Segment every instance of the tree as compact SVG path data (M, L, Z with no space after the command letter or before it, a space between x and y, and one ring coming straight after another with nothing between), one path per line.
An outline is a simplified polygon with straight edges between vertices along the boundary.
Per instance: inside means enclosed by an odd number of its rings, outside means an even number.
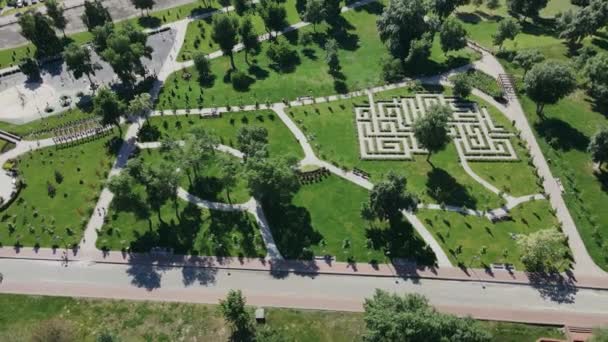
M466 5L469 1L467 0L431 0L429 1L432 11L442 19L446 18L459 6Z
M544 56L540 52L539 50L535 49L528 49L526 50L522 50L517 53L514 58L513 61L524 70L524 77L530 69L535 65L545 60Z
M41 77L40 67L37 61L33 58L25 58L20 61L19 66L19 70L25 75L26 75L29 81L39 81Z
M295 162L282 158L264 158L259 156L255 156L251 158L248 158L245 164L245 175L250 193L264 205L271 206L280 206L290 202L292 197L299 189L300 183L295 173Z
M265 127L257 126L244 126L239 129L237 136L237 149L241 151L244 155L246 159L260 153L263 157L267 156L268 132Z
M131 0L131 2L135 8L140 10L141 11L141 15L143 16L144 10L150 11L154 6L156 1L152 0Z
M137 95L129 101L128 108L128 113L134 116L139 117L143 117L147 120L149 114L153 107L152 99L150 94L145 92Z
M152 49L146 45L148 36L145 32L136 28L129 22L109 34L105 43L106 47L101 53L101 57L110 64L114 71L123 83L127 86L131 86L135 83L137 75L144 77L146 70L142 62L142 57L151 58Z
M566 264L567 260L568 249L565 235L556 229L545 229L526 235L520 235L517 240L517 244L520 250L521 256L521 260L527 270L534 272L557 272Z
M338 56L338 44L336 40L331 38L326 41L325 46L325 51L326 53L325 60L328 65L330 74L335 75L340 69L340 62Z
M236 69L234 62L233 53L234 46L236 45L238 40L237 35L238 26L238 21L235 17L229 16L213 16L212 33L212 38L214 42L218 44L222 52L230 58L231 68Z
M71 71L73 75L76 79L80 79L84 75L86 75L91 85L94 85L90 75L95 75L95 71L98 67L97 64L92 62L89 48L83 45L73 43L68 45L63 53L63 57L66 63L68 71Z
M100 0L87 1L84 2L84 12L81 18L86 27L87 27L88 31L92 31L94 28L102 26L108 23L112 23L112 19L110 14L108 10L104 7Z
M486 7L491 10L495 10L499 8L501 5L501 4L500 0L486 0Z
M524 18L531 18L535 19L538 18L540 10L546 7L549 1L550 0L507 0L507 5L509 12L515 16L520 16Z
M341 13L341 1L339 0L323 0L323 18L328 22L335 22L336 19L340 17Z
M231 157L223 156L225 157L220 158L220 165L221 173L220 180L226 192L226 195L229 203L231 203L230 194L231 190L236 186L237 182L237 176L239 173L239 164Z
M450 51L456 51L465 48L467 44L467 32L462 25L459 20L455 19L454 16L446 19L441 27L440 34L440 43L442 49L446 55Z
M240 290L230 290L224 300L220 300L219 309L225 319L231 326L233 333L233 340L240 341L253 334L252 319L251 315L245 306L246 305L246 301Z
M64 37L66 36L65 31L67 24L67 20L64 14L64 8L55 0L46 0L45 5L47 14L51 19L54 27L62 31Z
M454 86L453 91L454 95L461 98L466 98L470 95L472 91L472 87L469 78L465 73L461 73L456 75L452 78L452 82Z
M365 299L364 306L364 319L367 329L363 339L369 342L397 341L404 342L416 342L420 341L431 342L455 341L462 342L489 342L491 338L490 334L479 326L472 318L459 318L455 316L439 313L432 307L424 296L417 294L408 294L401 296L377 289L372 298Z
M423 34L421 38L413 40L410 45L409 53L405 61L409 65L413 67L427 62L431 54L431 50L433 42L433 33L428 32Z
M20 34L35 46L37 55L41 57L48 57L55 56L60 53L62 49L62 45L53 28L51 20L46 16L38 12L27 12L18 18L18 23L21 29Z
M249 5L247 0L232 0L232 4L234 8L234 11L238 14L236 15L242 16L248 9L248 7Z
M598 163L599 169L601 170L603 164L608 162L608 128L603 128L594 135L591 140L588 147L588 151L591 155L593 162Z
M492 36L494 45L498 45L501 50L503 45L503 44L506 39L514 40L521 30L521 26L515 20L511 18L507 18L500 21L497 28L497 32Z
M536 104L536 113L543 119L543 112L545 104L554 104L572 92L576 87L576 79L574 74L570 67L562 63L554 61L548 61L534 65L524 78L524 89L526 93Z
M269 59L274 63L273 67L279 71L283 71L289 69L297 63L298 59L297 51L291 48L290 44L284 40L280 40L279 42L268 47L267 51L267 55Z
M557 22L558 31L560 31L560 38L566 39L571 47L578 45L585 37L596 34L600 29L608 24L608 3L603 0L590 0L589 5L576 10L568 10L558 15Z
M313 31L316 32L316 25L322 22L325 18L324 13L323 0L307 0L305 10L302 15L302 19L307 22L311 23L313 26Z
M280 32L283 28L287 26L287 20L286 22L287 14L285 8L278 2L274 0L263 0L260 2L258 14L262 19L264 23L265 28L270 38L274 39L272 32Z
M245 53L245 62L249 65L248 57L249 53L257 53L259 50L259 46L260 46L256 32L250 17L245 17L241 22L238 31L241 41L243 45L243 49Z
M370 217L370 214L379 219L392 221L401 216L401 210L407 210L412 211L416 209L418 201L414 195L406 191L407 180L404 176L398 175L391 170L387 175L386 179L376 184L371 191L369 197L368 202L363 204L361 212L362 217Z
M425 20L426 10L422 0L390 0L388 6L385 7L381 16L377 21L377 28L381 39L393 56L402 60L406 58L409 54L412 41L419 39L427 32L429 28Z
M432 165L430 162L430 158L432 154L442 150L446 147L450 140L449 134L448 121L452 113L451 108L443 105L435 105L427 109L426 115L416 120L413 127L415 137L419 144L428 150L427 161Z
M204 84L208 82L212 78L211 67L211 62L203 52L198 51L194 53L193 58L194 65L197 71L198 75L199 83Z
M135 194L133 191L135 183L135 179L129 174L125 172L120 173L120 174L113 176L109 179L107 184L108 188L114 195L115 200L119 203L126 203L130 202Z
M157 168L153 168L148 171L150 175L146 184L145 183L148 202L152 208L157 212L159 221L162 222L161 211L162 206L169 200L173 200L176 216L179 218L177 196L177 190L179 186L179 174L174 165L166 163Z
M600 53L588 59L583 69L583 74L585 75L589 88L589 92L594 98L598 102L602 104L608 104L608 53Z
M403 80L405 76L405 71L404 73L402 62L395 58L389 57L382 60L382 78L385 82L389 83L393 83L398 82Z
M122 129L120 126L120 119L124 112L125 108L124 104L113 91L105 87L104 87L99 89L99 90L93 99L93 110L94 114L101 117L103 125L112 124L118 127L121 137L122 135Z

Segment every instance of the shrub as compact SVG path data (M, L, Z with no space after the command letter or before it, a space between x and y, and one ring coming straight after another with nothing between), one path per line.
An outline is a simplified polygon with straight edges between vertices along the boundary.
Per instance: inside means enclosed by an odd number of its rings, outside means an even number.
M60 171L56 170L55 170L54 174L55 178L55 180L58 184L62 183L62 182L64 178Z
M53 187L53 184L49 182L47 182L47 192L49 197L54 198L56 194L56 189L54 185Z
M471 94L472 88L470 81L466 74L458 74L453 77L452 80L454 87L453 91L455 96L462 98L467 98Z
M385 82L390 83L394 83L402 80L405 76L405 75L401 61L395 58L388 58L383 61L382 68L382 77Z

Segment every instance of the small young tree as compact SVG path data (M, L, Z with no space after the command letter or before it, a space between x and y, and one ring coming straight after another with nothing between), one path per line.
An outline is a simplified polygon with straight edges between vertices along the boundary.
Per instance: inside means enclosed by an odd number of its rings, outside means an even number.
M47 14L51 19L54 27L62 31L64 37L66 36L65 31L67 24L67 20L64 14L64 8L55 0L46 0L45 5Z
M88 31L92 31L94 28L102 26L108 23L112 23L112 19L110 14L108 10L104 7L100 0L87 1L84 2L84 12L81 18L86 27L87 27Z
M454 86L453 91L454 95L461 98L466 98L470 95L472 91L472 87L469 78L465 73L461 73L456 75L452 78L452 82Z
M432 154L442 150L446 147L450 140L449 134L448 121L452 114L452 111L450 107L440 105L436 105L427 109L426 115L416 120L413 127L415 137L420 145L428 150L427 158L427 162L433 166L430 160Z
M238 19L231 16L214 16L213 19L212 30L212 34L211 36L214 42L218 44L222 52L230 58L231 67L234 71L236 68L234 62L233 51L234 47L237 43L238 39L237 34L238 26Z
M567 260L568 249L566 245L566 238L564 234L555 229L545 229L526 235L522 235L518 238L517 243L521 253L521 260L528 271L539 272L557 272L566 264Z
M336 40L331 38L326 41L325 46L325 60L329 68L330 74L335 75L340 69L340 62L338 56L338 44Z
M382 64L382 79L387 83L393 83L398 82L403 80L405 76L405 71L404 73L402 62L395 58L390 57L383 59Z
M513 61L524 70L524 77L530 69L535 65L545 60L544 56L540 52L539 50L535 49L529 49L527 50L522 50L517 53L514 58Z
M245 61L249 66L248 56L250 53L253 54L258 53L260 44L251 19L250 17L244 17L241 22L238 31L241 41L243 45L243 49L245 53Z
M493 43L498 46L501 51L505 40L509 39L514 40L516 36L520 33L521 27L519 23L512 18L508 18L500 21L498 25L497 32L493 36Z
M591 140L588 147L588 151L591 155L593 161L598 164L600 170L602 169L602 165L608 161L608 128L603 128L594 135Z
M448 17L444 22L441 27L440 34L440 43L442 49L446 55L450 51L456 51L465 48L467 43L467 32L459 21L453 17Z
M86 75L91 85L94 85L90 75L95 75L95 71L98 67L91 59L91 54L89 48L83 45L73 43L68 45L63 54L63 57L66 63L68 70L72 72L73 76L77 79L79 79L84 75Z
M251 336L253 332L252 322L252 318L250 313L245 306L246 305L246 301L240 290L230 290L224 300L220 300L219 308L224 318L231 326L233 333L233 339L239 341L244 341L246 338Z
M536 104L536 112L543 119L543 112L545 104L552 104L556 103L564 97L570 94L576 87L576 79L573 71L566 65L562 63L554 61L548 61L534 65L524 78L524 88L527 94Z

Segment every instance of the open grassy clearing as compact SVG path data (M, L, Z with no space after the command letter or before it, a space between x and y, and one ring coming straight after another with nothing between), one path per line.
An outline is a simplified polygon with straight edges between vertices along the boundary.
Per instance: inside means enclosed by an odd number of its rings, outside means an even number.
M360 215L361 204L369 198L366 190L336 176L331 175L316 183L303 185L294 198L291 205L268 209L266 206L265 211L276 242L282 254L287 258L303 258L329 255L333 256L339 261L376 262L383 263L389 260L385 252L389 251L390 258L404 258L424 264L434 264L434 255L405 219L392 228L385 222L365 222Z
M0 339L11 341L27 340L41 321L57 318L72 326L78 341L95 341L96 335L103 331L108 331L119 336L124 341L142 340L165 341L188 340L215 341L229 340L230 330L219 313L216 305L177 303L165 303L138 301L96 300L57 297L45 297L2 294L0 298L1 306L12 309L0 312ZM280 329L290 341L324 341L339 342L362 341L365 326L362 313L266 308L267 324L274 329ZM563 333L557 328L509 323L480 321L493 335L493 340L500 342L532 342L541 337L564 338Z
M304 157L303 151L295 138L275 113L269 110L261 110L253 112L231 113L224 114L219 118L201 118L197 115L181 116L166 115L161 117L154 117L150 119L150 123L156 133L152 134L154 142L161 138L174 139L176 140L181 139L195 127L201 127L210 131L220 139L220 143L226 145L236 148L238 130L242 127L250 125L264 127L268 132L268 138L269 142L268 147L271 156L292 156L300 159Z
M470 216L457 213L432 210L420 210L417 215L425 224L428 230L431 231L450 259L455 264L461 262L467 267L478 267L488 265L492 263L513 263L517 270L523 270L523 266L520 261L520 256L518 248L512 234L527 234L540 230L556 227L557 221L552 214L549 202L545 200L540 200L525 203L511 210L510 214L512 220L499 222L494 224L484 217ZM480 250L484 245L488 251L478 259L474 258L480 254ZM459 245L463 251L458 255ZM505 257L504 250L508 251Z
M171 200L162 206L159 213L151 210L145 202L145 190L143 186L137 185L133 192L137 195L137 199L127 203L112 202L106 221L100 233L96 242L97 247L102 249L117 250L128 248L134 252L147 252L154 247L161 247L172 248L176 254L224 256L245 257L265 257L266 251L255 218L246 212L224 212L199 208L195 205L179 199L175 203Z
M293 100L298 97L311 95L318 96L346 92L384 83L380 78L381 60L389 54L377 35L375 20L383 7L380 3L372 3L356 11L350 11L342 15L343 20L332 28L322 25L318 25L314 43L308 46L298 45L298 36L305 32L313 32L313 27L307 27L278 38L289 42L298 55L292 65L279 69L268 59L266 52L271 42L264 42L259 55L250 58L254 63L249 67L244 60L244 52L235 53L235 62L238 68L248 74L250 83L247 89L235 90L229 80L229 57L214 59L211 63L211 68L214 79L200 86L196 69L190 68L176 72L168 78L160 95L157 108L164 109L189 108L246 104L270 102L275 102L285 99ZM424 65L417 65L416 72L424 74L434 74L457 65L466 64L470 59L478 58L476 54L468 50L459 51L447 57L440 51L439 43L436 38L430 61ZM326 37L324 32L329 29L329 36L337 40L340 48L338 54L341 66L340 73L335 78L330 75L324 59L325 51L321 48ZM185 73L192 76L188 79L184 78Z
M219 50L219 46L211 39L212 31L212 18L205 18L207 19L192 21L188 26L185 39L178 56L178 61L190 60L195 52L199 51L208 54L213 52ZM243 16L250 16L257 36L265 33L264 24L261 17L257 14L256 5L253 5ZM283 5L287 14L286 20L288 24L294 24L301 21L295 7L296 0L287 0ZM216 14L219 15L228 15L237 17L239 20L243 19L234 12L226 14Z
M191 184L185 172L181 172L180 186L192 194L202 199L218 202L229 203L243 203L249 200L250 196L243 173L243 168L239 166L239 172L237 175L237 185L228 191L221 180L222 172L220 165L220 158L231 158L238 160L236 157L220 152L216 152L216 154L206 161L200 173L198 178L193 178ZM158 149L143 149L138 155L146 165L155 166L159 167L165 162L167 162L169 156L165 153L161 153Z
M54 115L23 124L13 124L4 122L0 122L0 129L20 136L29 140L35 140L47 138L52 136L51 132L47 131L80 119L93 118L92 114L78 108L74 108L56 115Z
M114 159L116 150L123 141L115 135L67 148L48 148L26 154L20 157L17 167L26 184L14 202L1 214L1 223L0 242L7 246L19 244L26 246L36 246L45 247L58 246L62 247L69 246L80 241L85 227L89 219ZM55 190L55 194L49 193L49 183Z

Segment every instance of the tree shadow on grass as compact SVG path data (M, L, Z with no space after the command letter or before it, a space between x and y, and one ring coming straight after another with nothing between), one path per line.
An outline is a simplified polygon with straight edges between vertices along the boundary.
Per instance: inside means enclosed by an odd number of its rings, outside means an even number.
M224 187L220 179L216 177L206 177L200 176L195 178L192 185L189 187L188 192L200 198L212 201L218 201L220 194L224 191Z
M272 231L273 236L276 243L283 256L287 259L312 259L314 256L310 248L314 245L318 244L323 238L321 234L312 227L310 214L306 208L296 206L292 204L264 204L263 209Z
M141 196L134 192L130 197L124 199L115 197L111 205L115 210L114 212L116 216L118 212L128 212L132 213L139 219L147 219L150 215L150 209L148 205ZM116 217L112 218L116 220Z
M219 244L213 247L213 255L223 257L228 256L232 256L230 247L239 247L240 252L236 256L240 258L247 257L262 257L265 255L257 252L255 241L255 233L258 228L246 213L238 211L234 212L227 212L215 210L210 211L210 221L209 232L215 236ZM238 242L234 241L235 235L232 234L237 230L242 236Z
M370 14L374 14L378 15L381 14L384 9L385 5L379 2L372 2L363 6L354 8L356 12L362 11L366 12ZM348 4L356 2L356 0L351 0L346 2Z
M595 172L594 173L594 174L598 181L600 182L602 191L607 192L608 194L608 171L600 170Z
M110 155L113 156L118 156L119 153L124 142L124 139L123 139L117 135L115 135L109 140L105 143L106 152Z
M434 253L426 244L423 239L416 235L412 226L402 215L398 220L394 220L388 227L371 227L366 230L366 237L371 240L375 250L381 250L390 252L390 258L395 259L404 259L415 262L419 265L433 266L436 265L436 257Z
M249 66L248 71L249 74L253 76L256 80L261 80L266 79L269 75L269 71L265 69L262 68L256 64Z
M155 17L147 16L143 16L145 17L140 17L137 19L138 23L141 27L148 28L155 28L160 26L162 21L159 18Z
M427 194L437 202L452 205L462 206L473 209L476 208L477 202L475 198L469 193L466 187L459 183L454 177L444 170L440 168L434 168L426 174L428 178L426 185L427 187Z
M569 151L573 149L580 151L585 151L589 143L589 138L565 121L555 118L546 118L546 119L539 121L534 124L535 128L541 137L542 137L555 149L565 151Z
M477 24L481 22L482 20L481 16L477 13L465 12L458 12L457 14L456 12L456 17L460 20L466 23L473 24Z
M359 36L349 31L354 29L354 26L341 16L336 19L332 23L327 33L330 37L334 38L338 44L340 48L350 51L353 51L359 48Z
M520 23L522 28L522 32L528 34L535 36L543 36L541 35L549 36L557 38L557 26L554 19L543 18L539 18L534 22L525 21Z

